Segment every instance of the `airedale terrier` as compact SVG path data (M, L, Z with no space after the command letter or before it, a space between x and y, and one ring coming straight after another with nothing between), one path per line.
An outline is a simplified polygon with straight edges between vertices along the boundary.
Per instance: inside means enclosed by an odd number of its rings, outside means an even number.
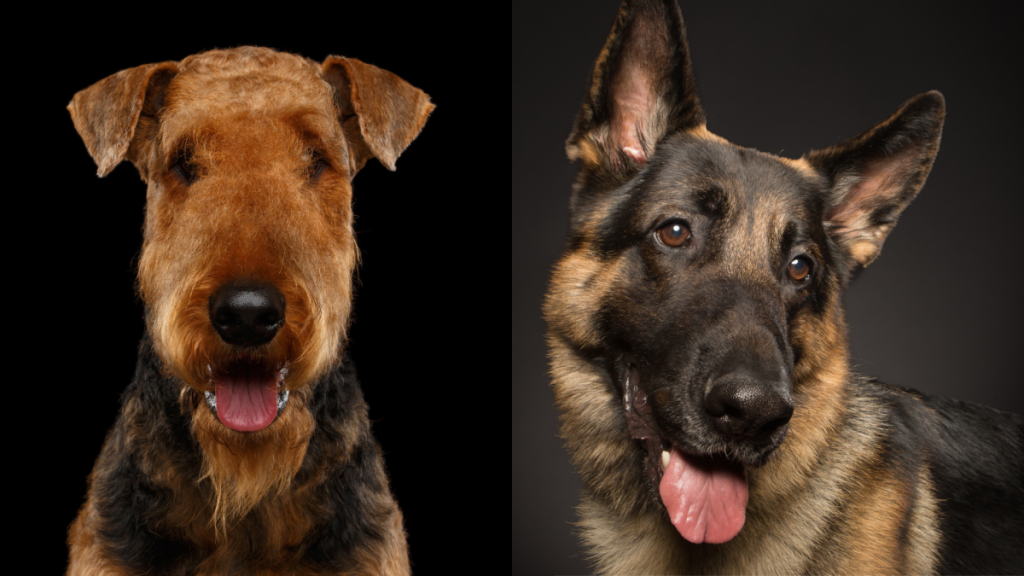
M402 515L392 496L379 447L371 433L367 410L351 364L344 354L357 249L352 228L352 178L372 156L393 171L397 157L419 133L433 107L426 94L389 72L351 58L331 56L321 63L264 48L242 47L123 70L76 94L67 109L103 177L125 158L133 162L148 186L143 248L139 265L139 290L146 306L147 334L141 343L135 378L122 397L121 411L90 476L88 498L69 531L70 574L406 574L409 566Z

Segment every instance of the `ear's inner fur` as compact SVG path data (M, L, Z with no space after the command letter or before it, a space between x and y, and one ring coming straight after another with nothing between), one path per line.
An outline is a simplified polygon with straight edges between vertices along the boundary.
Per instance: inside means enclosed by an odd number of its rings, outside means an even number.
M804 157L810 164L829 176L831 187L828 212L825 218L831 233L855 267L865 267L877 257L884 241L902 212L918 193L929 173L938 150L944 116L944 99L937 91L920 94L908 101L891 117L865 132L831 148L810 153Z
M668 51L671 43L664 29L641 17L634 17L633 25L627 28L613 78L608 88L607 105L611 108L610 129L608 147L616 152L620 151L642 165L647 163L659 135L664 133L667 121L658 101L664 91L663 86L667 81L657 66L671 61L671 55ZM612 161L618 160L617 155L612 155Z
M661 0L638 0L624 3L593 72L588 93L567 143L569 159L582 159L584 173L599 180L606 177L621 182L650 160L660 139L675 132L704 125L704 113L699 104L680 12L674 2Z

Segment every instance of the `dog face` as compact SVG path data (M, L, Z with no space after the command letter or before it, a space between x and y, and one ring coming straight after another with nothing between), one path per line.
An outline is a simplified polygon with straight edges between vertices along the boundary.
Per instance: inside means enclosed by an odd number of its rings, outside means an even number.
M249 47L201 53L181 61L147 65L122 71L77 94L68 108L103 176L125 157L133 162L148 185L145 237L139 268L139 288L147 307L147 326L167 370L204 396L226 426L241 432L257 431L269 425L291 392L308 385L337 362L349 317L352 273L359 258L352 229L352 178L372 155L393 170L396 158L419 132L433 106L425 94L390 73L353 59L330 57L323 64L262 48ZM223 395L249 393L260 397L244 406Z
M286 54L281 76L270 78L233 63L225 75L223 57L208 53L182 61L178 76L167 86L158 125L144 116L136 133L149 135L137 156L148 175L149 185L144 243L139 270L140 290L149 307L149 327L162 357L173 372L198 390L214 393L214 385L245 377L281 381L279 396L316 378L334 362L348 316L356 248L351 228L351 167L340 126L335 116L330 86L319 78L316 65ZM260 295L268 303L253 312L271 317L247 331L230 302L247 296L260 306ZM221 396L219 415L223 421L228 415Z
M795 315L827 300L836 280L820 212L820 182L777 159L732 145L697 130L665 139L651 159L643 178L616 190L607 216L593 228L595 235L585 240L609 261L616 261L615 286L601 303L594 320L600 333L613 335L621 358L612 368L631 394L644 394L652 412L643 417L644 399L635 397L629 422L653 426L672 444L699 454L728 454L746 465L762 465L782 439L791 413L795 348L789 337L789 324Z
M937 151L944 110L942 96L933 91L914 98L887 120L842 144L792 160L737 146L709 133L695 90L681 16L672 0L625 1L595 68L589 91L568 142L568 153L582 163L571 201L571 235L568 250L556 268L544 308L550 329L555 392L563 412L563 433L586 483L601 499L633 510L662 505L681 536L695 543L728 541L742 529L749 490L746 476L763 467L761 490L770 486L771 468L797 464L825 440L812 431L842 411L827 400L845 378L847 360L840 294L857 270L872 262L899 214L921 188ZM595 415L613 406L614 419L602 423Z

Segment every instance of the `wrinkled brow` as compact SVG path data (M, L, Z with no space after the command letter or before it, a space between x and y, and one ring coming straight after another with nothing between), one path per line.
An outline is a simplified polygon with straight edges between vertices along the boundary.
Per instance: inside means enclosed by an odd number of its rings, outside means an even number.
M288 114L284 119L285 123L292 127L303 141L320 149L329 150L334 148L333 144L339 135L339 127L336 117L325 117L322 111L307 109L298 109Z

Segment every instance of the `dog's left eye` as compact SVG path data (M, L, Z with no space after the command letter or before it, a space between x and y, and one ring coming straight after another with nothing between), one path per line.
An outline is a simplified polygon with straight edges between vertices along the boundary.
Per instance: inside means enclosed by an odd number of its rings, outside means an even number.
M678 247L683 245L691 236L691 232L688 226L682 222L671 222L657 229L657 236L660 242L666 246L671 247Z
M791 279L798 282L804 281L809 275L811 268L811 262L806 256L797 256L788 265L787 271Z
M172 164L171 169L177 176L183 180L187 187L195 183L198 178L198 171L196 166L193 161L191 150L185 149L178 154L174 163Z
M326 161L320 153L309 149L303 156L303 159L306 163L306 175L309 180L313 180L320 176L327 164Z

